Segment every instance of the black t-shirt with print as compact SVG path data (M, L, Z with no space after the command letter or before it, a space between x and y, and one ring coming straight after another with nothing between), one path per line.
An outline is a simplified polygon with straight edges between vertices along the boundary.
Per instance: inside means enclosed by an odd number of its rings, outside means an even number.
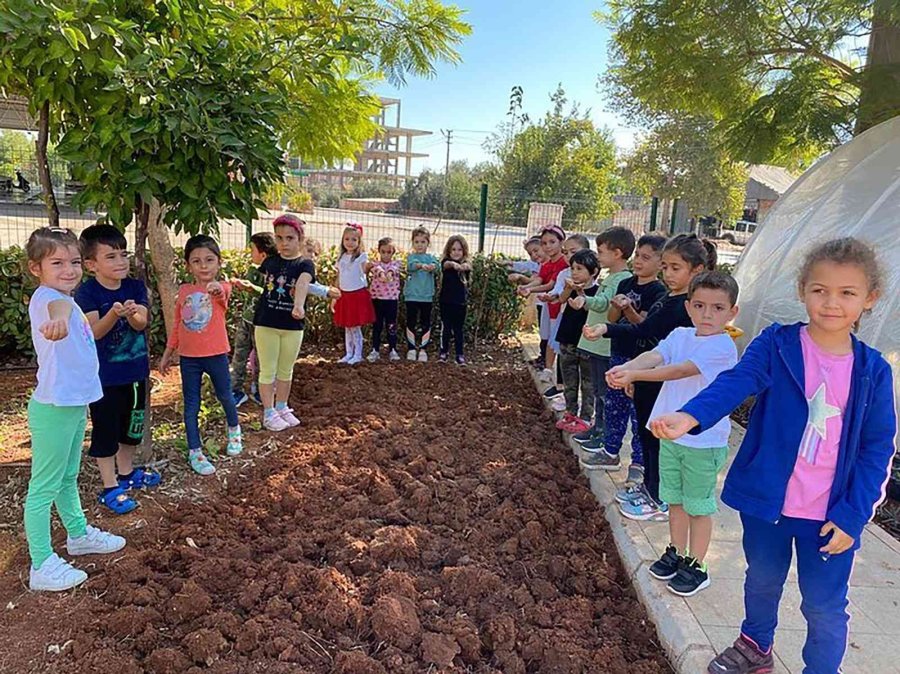
M468 294L467 289L469 272L460 271L453 269L448 269L443 267L444 263L449 260L446 259L441 261L442 273L442 278L439 299L440 303L456 305L465 305L467 302Z
M578 310L567 304L562 312L556 335L556 339L560 344L577 345L582 335L582 330L586 322L588 312L586 308ZM599 285L595 285L584 290L584 295L592 297L599 291Z
M661 281L655 280L645 284L638 284L638 276L632 276L619 283L616 293L618 295L626 295L631 301L632 305L637 313L647 312L654 304L666 294L667 288ZM635 340L631 336L624 338L611 338L611 355L632 359L641 353ZM617 323L628 324L628 320L623 316Z
M262 275L263 290L256 307L253 323L258 326L290 330L304 330L304 321L293 318L292 314L296 284L301 274L306 273L311 276L311 282L315 282L315 268L313 262L305 258L285 259L275 254L267 258L258 269Z

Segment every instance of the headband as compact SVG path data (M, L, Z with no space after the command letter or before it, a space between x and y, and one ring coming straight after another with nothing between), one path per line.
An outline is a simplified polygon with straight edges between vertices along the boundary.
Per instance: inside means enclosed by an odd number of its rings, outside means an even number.
M561 241L565 241L566 237L564 230L559 226L553 225L543 227L540 231L541 236L545 233L552 233L556 235Z
M363 234L363 228L360 224L352 222L347 222L344 228L356 230L362 237Z
M292 228L302 237L304 237L304 231L305 221L291 214L283 214L275 219L273 222L273 228L280 226L288 226Z

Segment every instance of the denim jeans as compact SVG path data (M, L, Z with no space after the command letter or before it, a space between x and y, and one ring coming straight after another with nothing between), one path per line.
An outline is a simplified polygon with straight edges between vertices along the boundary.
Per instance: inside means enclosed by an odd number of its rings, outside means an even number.
M238 415L232 392L227 353L208 357L180 357L180 365L184 406L184 420L189 450L202 448L198 419L201 405L201 391L202 379L204 372L209 376L213 384L216 396L222 405L225 412L228 427L233 428L239 425Z

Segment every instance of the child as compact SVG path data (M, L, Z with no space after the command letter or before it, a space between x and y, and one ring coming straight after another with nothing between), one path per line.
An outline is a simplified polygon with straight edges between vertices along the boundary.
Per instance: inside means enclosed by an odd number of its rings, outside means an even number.
M253 322L258 296L262 291L264 279L259 268L267 258L278 254L274 236L268 232L261 232L251 235L250 242L251 263L245 279L230 279L234 288L252 293L254 297L246 302L234 339L234 351L231 363L231 374L235 406L239 407L249 399L244 390L248 359L255 346L253 336L254 329Z
M430 233L425 227L418 227L412 231L411 238L413 250L407 257L407 277L404 289L404 297L406 309L406 335L408 347L407 359L411 361L428 362L427 347L430 343L433 302L435 291L435 279L438 269L439 263L436 257L426 252L430 243ZM422 335L417 347L417 333L420 327Z
M574 308L586 307L588 311L586 325L591 326L607 321L612 299L620 283L632 275L627 268L627 261L634 252L635 242L634 234L625 227L611 227L599 234L596 239L600 267L607 269L607 276L601 281L599 289L593 297L587 297L582 293L569 301ZM605 406L606 384L605 375L610 365L610 344L606 341L593 341L582 336L578 343L578 348L586 353L590 360L590 375L592 384L594 404L594 421L592 427L573 436L587 453L580 460L581 466L589 470L615 470L619 468L618 456L612 457L603 452L605 440Z
M201 475L211 475L215 469L203 452L198 420L200 410L202 377L206 373L212 382L216 396L224 409L228 428L226 453L232 457L243 452L241 430L232 392L228 356L230 349L226 326L227 305L231 294L231 283L217 281L221 263L221 254L217 243L207 235L195 235L185 243L184 258L194 282L180 285L175 307L175 325L168 338L167 345L159 365L160 374L167 375L172 358L177 354L180 366L184 404L184 420L187 438L189 463L194 471Z
M315 278L315 268L312 261L303 257L301 252L306 250L304 242L304 222L293 214L283 214L273 221L277 254L267 258L260 267L265 282L254 316L254 332L259 362L259 387L263 408L263 424L266 429L277 432L299 425L300 421L288 406L293 376L293 368L302 344L305 322L305 301L311 284Z
M468 260L469 248L466 239L460 235L451 235L445 245L441 262L442 276L440 291L441 339L440 362L445 363L449 357L450 339L452 334L455 347L455 359L457 364L465 366L464 349L464 330L469 277L472 267Z
M77 484L87 416L87 405L103 397L95 342L89 323L70 295L82 279L82 265L77 238L68 229L42 228L31 233L26 246L29 273L38 278L40 284L28 302L32 338L38 362L37 385L28 404L28 424L32 439L31 475L24 507L24 523L31 561L29 586L31 590L63 591L83 583L89 577L53 552L50 531L50 509L54 504L67 531L66 547L70 555L105 554L120 550L127 544L124 538L107 533L87 524L81 505Z
M125 236L112 225L91 225L79 237L86 268L94 275L79 287L74 298L91 325L97 348L103 397L90 405L92 428L89 455L96 458L103 486L97 501L115 514L125 514L139 506L127 491L156 486L161 482L161 474L148 468L133 467L134 448L143 440L146 396L146 382L149 376L149 357L145 331L148 320L148 301L146 287L139 281L128 278L130 264Z
M374 308L367 288L366 269L368 255L364 250L362 225L348 222L343 231L337 268L337 284L343 295L334 303L334 324L345 329L345 356L337 362L344 364L354 365L363 362L363 345L362 326L372 324L375 320Z
M555 320L550 322L548 338L545 347L551 349L556 359L556 372L558 384L562 384L564 390L566 384L561 362L558 357L560 353L560 345L557 339L557 334L560 322L565 314L567 300L572 292L572 288L566 283L570 277L570 270L568 266L557 275L553 288L547 293L538 294L536 299L548 306L556 304L561 312ZM574 252L589 248L589 242L583 234L571 234L566 239L562 246L563 256L568 265ZM565 396L562 390L555 385L544 391L544 396L551 401L551 405L554 411L563 411L567 409ZM578 379L576 377L576 392Z
M507 260L501 261L501 264L509 268L512 272L507 277L509 282L517 286L528 283L538 274L541 265L545 260L539 236L533 236L524 241L524 247L529 257L528 261ZM548 339L541 335L539 356L530 362L539 372L545 368L545 358ZM543 302L535 301L535 306L538 325L540 330Z
M380 351L382 330L386 330L389 349L389 359L397 362L400 358L396 350L397 344L397 322L400 287L400 263L393 259L396 250L391 237L383 237L378 243L379 262L369 263L367 271L372 273L371 293L376 316L372 331L372 350L368 357L369 362L376 362L380 357Z
M639 238L632 264L634 275L620 282L608 313L608 322L625 324L642 322L649 308L666 293L666 287L658 278L661 266L661 254L666 242L665 236L650 233ZM641 440L633 400L621 389L607 387L605 399L605 450L609 455L618 456L630 421L632 430L631 445L631 460L625 485L642 483L644 475ZM610 367L616 367L641 354L635 340L627 336L610 339Z
M542 248L546 261L541 265L537 278L519 288L519 294L526 298L531 294L537 294L547 292L554 288L557 276L563 270L568 268L568 263L562 253L562 246L567 237L560 226L550 226L542 229L540 234ZM560 304L546 306L546 311L541 311L541 339L550 340L555 332L555 327L554 323L558 317L561 309ZM555 376L555 353L551 350L546 350L545 357L545 369L541 372L540 379L546 383L552 383ZM549 398L560 392L554 387L544 394Z
M557 428L566 432L575 433L589 429L594 407L594 397L590 374L590 358L577 348L583 326L587 318L587 309L569 306L564 308L557 332L556 339L559 345L561 365L565 390L566 414L557 424ZM568 288L582 293L588 297L593 297L598 290L596 279L599 272L599 261L596 255L586 247L574 252L570 258L570 276L567 282ZM580 412L579 411L579 389L581 393Z
M675 411L713 382L720 373L734 366L737 361L737 352L733 340L723 329L737 314L738 285L731 276L718 271L709 271L696 275L689 287L687 310L694 327L675 329L653 349L624 364L610 369L606 376L610 387L621 390L637 381L664 382L651 414L651 419ZM660 477L659 498L669 504L670 543L662 557L648 569L656 579L668 581L668 589L675 594L690 597L709 586L710 580L705 558L712 533L712 515L717 511L716 492L717 476L727 460L730 423L726 417L700 434L684 436L678 444L663 438L660 443L659 468Z
M752 394L757 396L745 438L727 475L721 500L740 512L747 569L745 584L745 615L739 639L710 663L709 672L728 674L772 671L772 647L780 600L795 548L803 611L807 621L807 638L803 649L804 671L837 674L848 643L848 581L864 527L884 497L894 448L896 427L892 369L879 353L852 335L862 315L872 309L881 293L884 279L873 248L851 237L819 243L808 252L799 272L799 293L809 315L809 324L771 325L752 341L738 364L676 412L653 420L652 429L657 436L672 441L711 428Z
M308 294L316 297L335 300L341 298L341 291L336 287L330 286L313 281L309 283L308 290ZM322 252L322 245L317 239L305 238L303 242L304 257L312 262L315 267L318 258Z
M634 339L642 351L651 349L678 327L691 327L691 321L686 309L687 291L692 279L702 271L715 269L716 249L710 242L699 239L695 234L680 234L668 241L663 249L662 262L663 278L669 292L651 306L645 319L637 324L602 323L584 328L584 335L589 340L624 337ZM644 459L644 480L642 484L629 486L616 494L622 515L630 519L661 521L668 521L668 506L659 498L659 442L649 430L647 425L661 385L655 382L637 382L634 386L633 396ZM606 462L618 464L618 458L607 454L601 446L598 451Z

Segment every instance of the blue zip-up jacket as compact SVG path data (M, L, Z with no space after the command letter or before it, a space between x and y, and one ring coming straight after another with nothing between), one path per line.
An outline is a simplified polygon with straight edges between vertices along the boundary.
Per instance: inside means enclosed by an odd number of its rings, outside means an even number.
M709 428L732 411L751 394L757 396L744 439L726 478L721 500L740 512L774 523L781 517L787 486L793 471L808 418L803 357L800 336L801 323L785 326L773 323L752 341L736 367L719 375L711 384L681 409L700 423L691 433L699 433ZM844 414L837 465L826 517L858 542L865 524L873 517L876 506L883 499L895 448L896 419L891 368L879 352L852 337L854 359L847 407Z

